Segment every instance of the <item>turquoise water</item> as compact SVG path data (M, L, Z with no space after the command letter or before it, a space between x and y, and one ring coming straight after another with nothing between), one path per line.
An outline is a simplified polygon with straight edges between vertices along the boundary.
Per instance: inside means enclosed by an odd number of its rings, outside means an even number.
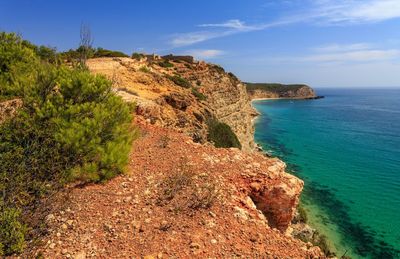
M400 93L400 89L373 90L369 89L320 89L318 93L327 97L325 99L313 100L270 100L254 101L253 105L261 114L256 121L255 139L268 152L283 159L287 163L290 170L305 181L305 187L302 197L302 202L309 214L310 224L316 227L329 238L330 244L339 257L345 253L353 258L400 258Z

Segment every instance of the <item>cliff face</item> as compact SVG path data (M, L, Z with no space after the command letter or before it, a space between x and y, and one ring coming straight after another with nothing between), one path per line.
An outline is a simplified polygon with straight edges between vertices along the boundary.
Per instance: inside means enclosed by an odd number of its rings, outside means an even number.
M267 98L279 98L302 99L310 99L317 98L315 91L310 87L306 85L291 85L269 84L253 84L247 83L247 92L250 98L250 99Z
M148 119L155 124L179 129L191 136L194 140L203 143L207 138L207 118L214 117L229 125L240 141L243 150L250 151L255 147L253 138L254 128L251 122L256 113L251 107L245 86L234 76L225 72L221 67L203 62L189 62L182 60L168 60L169 67L165 67L162 60L138 60L127 58L100 58L88 60L87 65L92 72L104 74L113 80L116 92L127 100L134 101L137 105L138 113ZM174 82L177 74L189 83L190 87L180 85ZM193 94L193 90L205 96L202 101Z

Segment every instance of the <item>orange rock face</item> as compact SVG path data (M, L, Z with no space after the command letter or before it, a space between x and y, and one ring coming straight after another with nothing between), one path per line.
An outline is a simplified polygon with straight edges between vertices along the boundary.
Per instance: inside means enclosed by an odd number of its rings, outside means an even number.
M152 123L164 127L177 128L189 135L196 141L202 143L206 142L207 136L207 130L206 119L212 116L229 125L241 143L243 150L250 151L254 149L254 129L252 121L256 113L251 106L245 87L233 74L227 73L220 67L212 64L207 64L203 62L169 61L172 67L166 68L160 65L160 61L140 61L128 58L99 58L86 61L91 72L108 76L114 83L115 91L126 100L135 102L138 108L138 112ZM187 88L178 85L168 78L177 74L192 86ZM199 100L193 93L193 89L205 96L204 100Z

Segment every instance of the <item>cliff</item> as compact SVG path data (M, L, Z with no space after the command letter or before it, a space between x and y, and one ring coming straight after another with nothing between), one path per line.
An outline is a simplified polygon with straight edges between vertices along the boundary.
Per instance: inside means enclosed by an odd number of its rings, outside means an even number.
M290 85L278 84L256 83L246 83L247 90L248 96L249 94L250 99L267 98L279 98L300 99L313 99L320 98L310 86L306 85Z
M244 84L231 74L227 73L219 66L202 62L189 62L184 59L175 60L169 56L168 62L163 59L145 59L139 60L128 58L100 58L88 60L87 65L92 72L107 75L114 83L115 91L125 99L136 103L139 114L155 124L167 127L178 128L190 136L196 141L202 143L206 142L208 129L207 120L212 117L229 125L240 141L243 150L250 151L255 147L253 138L254 128L251 122L256 113L251 106Z

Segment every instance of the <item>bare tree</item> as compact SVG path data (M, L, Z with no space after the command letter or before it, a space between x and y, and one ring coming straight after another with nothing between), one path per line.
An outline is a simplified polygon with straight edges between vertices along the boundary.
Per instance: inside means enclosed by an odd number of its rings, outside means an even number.
M90 52L92 48L93 40L91 33L90 27L84 24L81 24L80 33L80 42L79 46L80 54L80 65L84 68L86 64L86 60L88 59L89 52Z

